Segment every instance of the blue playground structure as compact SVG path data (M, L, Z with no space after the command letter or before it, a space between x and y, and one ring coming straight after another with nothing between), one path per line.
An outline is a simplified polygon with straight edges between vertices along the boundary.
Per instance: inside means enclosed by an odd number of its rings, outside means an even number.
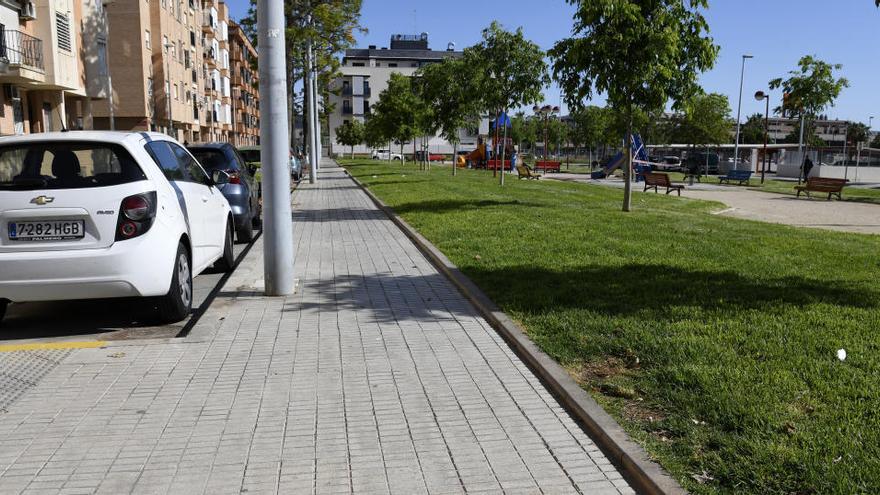
M636 177L636 183L644 179L644 174L649 172L653 169L649 163L647 150L639 134L632 134L632 147L634 170ZM601 179L609 177L615 170L626 166L627 157L624 153L619 152L604 164L600 170L591 173L591 179Z

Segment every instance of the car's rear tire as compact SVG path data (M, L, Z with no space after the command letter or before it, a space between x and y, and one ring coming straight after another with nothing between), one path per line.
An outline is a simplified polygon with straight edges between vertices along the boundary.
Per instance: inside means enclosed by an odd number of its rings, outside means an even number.
M171 323L181 321L191 313L193 291L191 263L187 250L183 243L179 243L173 267L171 281L168 293L158 299L158 308L159 318L164 322Z
M254 239L253 217L250 221L244 222L242 226L236 230L236 237L238 242L243 243L249 243Z
M221 272L228 273L233 270L235 261L234 256L233 242L234 232L232 221L230 219L227 223L227 227L224 242L224 248L222 256L215 263L215 268Z

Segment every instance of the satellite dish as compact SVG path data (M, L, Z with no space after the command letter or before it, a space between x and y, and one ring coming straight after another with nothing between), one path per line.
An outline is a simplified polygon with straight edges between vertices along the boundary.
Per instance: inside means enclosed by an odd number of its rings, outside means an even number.
M424 32L422 33L421 34L421 40L425 41L428 40L429 33L425 32Z
M455 42L449 42L447 48L448 51L454 51L456 47L456 46Z

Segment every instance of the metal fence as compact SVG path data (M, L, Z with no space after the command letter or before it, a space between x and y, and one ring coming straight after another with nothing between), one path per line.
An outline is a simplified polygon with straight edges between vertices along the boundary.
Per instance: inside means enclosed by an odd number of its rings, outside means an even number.
M5 58L10 65L24 66L44 70L42 47L42 40L16 30L3 30L2 38L0 38L0 57Z

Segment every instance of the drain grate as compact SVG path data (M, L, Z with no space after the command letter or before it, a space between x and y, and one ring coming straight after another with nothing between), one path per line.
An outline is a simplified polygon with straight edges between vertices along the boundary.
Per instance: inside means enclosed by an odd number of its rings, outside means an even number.
M4 412L20 397L28 390L37 385L42 377L46 375L70 354L71 350L43 350L4 352L0 354L0 412Z

